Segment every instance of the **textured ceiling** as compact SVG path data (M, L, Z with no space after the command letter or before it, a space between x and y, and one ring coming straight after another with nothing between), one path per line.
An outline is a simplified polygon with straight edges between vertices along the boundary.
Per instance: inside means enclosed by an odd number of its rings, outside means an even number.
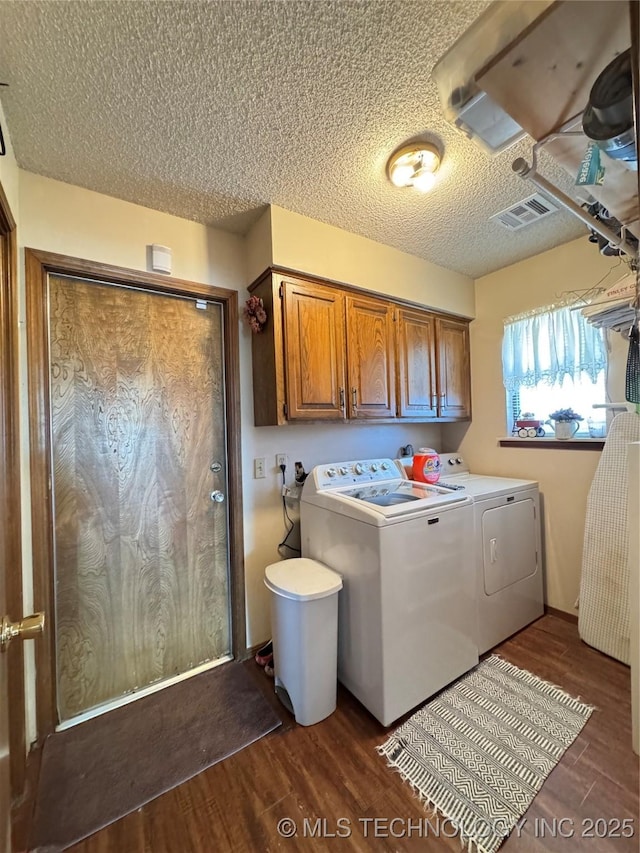
M570 214L559 212L515 234L487 220L489 216L535 191L511 172L512 159L530 153L525 142L492 159L443 120L431 68L488 4L484 2L435 2L431 0L277 0L211 0L207 2L89 2L0 2L0 79L10 85L1 92L10 134L21 168L214 226L242 233L269 202L476 277L586 233ZM384 176L387 156L406 139L427 133L440 142L445 152L437 186L426 196L394 188ZM571 180L543 154L540 170L568 191Z

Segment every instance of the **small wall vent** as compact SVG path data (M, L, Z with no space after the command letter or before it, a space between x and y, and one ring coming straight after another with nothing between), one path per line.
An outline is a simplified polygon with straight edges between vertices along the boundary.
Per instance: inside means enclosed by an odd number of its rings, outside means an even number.
M518 230L555 212L560 208L549 199L540 193L536 193L500 212L491 216L489 220L495 220L511 231Z

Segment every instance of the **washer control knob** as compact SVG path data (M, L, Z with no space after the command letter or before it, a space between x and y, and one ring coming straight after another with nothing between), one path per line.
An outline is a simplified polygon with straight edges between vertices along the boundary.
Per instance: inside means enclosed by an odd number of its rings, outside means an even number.
M348 469L346 466L342 466L338 469L338 473L342 476L344 476L348 474Z
M457 457L455 461L457 465L458 464L461 464L463 461L461 457Z
M354 466L353 471L354 469L355 474L360 475L364 473L366 469L366 465L365 467L362 463L356 463Z
M452 466L455 464L456 464L454 459L449 457L448 464Z
M328 477L333 478L336 476L337 472L335 468L331 468L327 469L326 474Z
M378 466L377 463L372 463L371 466L371 470L372 472L376 472L378 470Z
M390 466L388 462L384 462L381 464L381 468L384 472L385 471L389 470Z

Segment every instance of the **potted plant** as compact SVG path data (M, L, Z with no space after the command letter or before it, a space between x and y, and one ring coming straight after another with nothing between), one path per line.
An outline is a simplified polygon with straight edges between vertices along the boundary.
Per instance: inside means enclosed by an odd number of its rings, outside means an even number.
M549 420L554 427L555 435L556 439L563 440L571 439L579 429L579 422L583 420L582 416L574 412L571 408L557 410L549 415Z

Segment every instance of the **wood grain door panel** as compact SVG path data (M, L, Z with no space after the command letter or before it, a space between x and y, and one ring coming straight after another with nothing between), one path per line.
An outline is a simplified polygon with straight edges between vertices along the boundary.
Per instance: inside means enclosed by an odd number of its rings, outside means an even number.
M470 375L469 364L469 341L468 322L437 318L436 325L438 373L439 413L441 417L460 419L470 418L471 413Z
M343 295L337 290L307 283L286 281L283 285L285 328L285 365L288 413L288 420L340 420L344 418L344 362L345 356Z
M347 326L347 348L349 371L349 417L354 418L388 418L396 416L394 335L393 306L389 303L371 299L348 296L346 300Z
M420 418L437 418L438 412L435 342L435 317L425 312L403 309L398 309L396 322L398 362L399 415L403 417Z
M224 485L209 469L215 459L225 463L225 430L221 308L213 304L199 310L193 301L137 290L50 276L51 413L53 461L57 693L61 722L133 691L188 671L199 664L229 655L230 648L229 587L226 504L212 503L209 492Z

